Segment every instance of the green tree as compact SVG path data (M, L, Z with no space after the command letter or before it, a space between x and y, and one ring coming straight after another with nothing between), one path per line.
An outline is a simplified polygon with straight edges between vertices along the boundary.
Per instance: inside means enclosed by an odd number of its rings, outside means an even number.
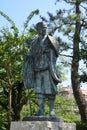
M58 39L58 40L62 41L60 43L60 50L62 50L60 53L60 55L65 56L69 58L70 58L69 62L71 65L71 79L73 91L76 102L78 106L81 117L81 121L83 122L87 122L87 103L83 95L82 94L80 87L81 86L80 83L82 76L80 79L80 68L81 70L80 64L80 60L83 59L85 64L87 63L87 59L86 55L87 51L85 48L83 52L83 47L87 46L86 45L86 37L87 19L87 1L85 0L66 0L60 1L62 0L57 0L56 3L65 5L65 6L60 8L60 9L56 11L56 15L51 14L53 13L48 12L49 18L48 22L49 24L49 28L51 25L52 29L50 32L50 34L53 34L58 31L58 35L60 32L62 36L62 40ZM67 56L66 53L65 55L63 50L69 50ZM46 19L42 17L42 19L43 19L45 20ZM62 42L65 41L67 42ZM61 53L62 52L64 53Z
M24 47L23 43L28 39L29 40L31 40L31 38L34 34L33 32L27 33L26 37L25 34L25 32L27 28L29 22L34 15L34 14L38 14L39 12L37 9L36 11L32 11L28 17L24 24L24 30L22 34L20 35L19 36L19 31L12 20L5 14L1 11L0 12L1 15L11 23L11 27L10 29L6 28L5 27L0 30L0 35L1 33L0 40L0 76L0 107L5 110L6 115L7 117L8 127L7 129L9 130L10 128L10 124L12 120L20 120L20 113L24 104L26 104L26 103L28 99L28 95L26 89L24 89L23 78L23 59L24 51L25 51L23 47ZM30 44L30 41L27 42Z
M76 106L76 102L75 102L74 98L70 98L65 96L61 96L61 94L59 94L56 96L55 105L55 109L56 115L63 118L64 120L64 121L68 122L72 122L79 121L80 120L78 115L76 114L74 110L74 106Z
M0 100L0 105L7 111L7 115L8 125L10 128L10 124L11 120L16 120L20 119L19 115L21 110L25 100L25 104L26 102L26 97L27 99L26 92L22 90L24 90L24 87L21 72L22 65L23 61L22 56L22 51L20 46L21 42L21 39L17 37L16 37L10 32L6 29L2 29L3 34L2 38L0 42L0 54L1 52L0 59L0 63L1 61L0 68Z

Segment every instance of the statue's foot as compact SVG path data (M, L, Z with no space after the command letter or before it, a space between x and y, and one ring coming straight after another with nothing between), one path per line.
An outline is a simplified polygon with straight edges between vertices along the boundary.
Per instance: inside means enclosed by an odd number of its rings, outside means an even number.
M55 111L53 109L50 113L50 116L55 116Z

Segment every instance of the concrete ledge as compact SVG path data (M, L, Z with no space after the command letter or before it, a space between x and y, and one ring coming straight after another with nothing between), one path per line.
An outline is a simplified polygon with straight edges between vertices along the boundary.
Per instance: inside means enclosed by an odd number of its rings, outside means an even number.
M59 122L45 121L21 121L17 122L11 122L11 126L10 130L76 130L76 126L75 123L69 123Z

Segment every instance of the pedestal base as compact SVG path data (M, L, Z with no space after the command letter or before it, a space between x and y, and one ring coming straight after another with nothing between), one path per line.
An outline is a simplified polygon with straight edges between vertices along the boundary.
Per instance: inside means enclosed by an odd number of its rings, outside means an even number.
M24 116L23 121L46 121L59 122L63 122L64 120L62 118L54 116L46 116L48 117L44 116L31 116L29 117L25 117Z
M11 122L11 129L9 130L76 130L76 126L75 123L69 123L59 122L45 121L21 121L17 122Z

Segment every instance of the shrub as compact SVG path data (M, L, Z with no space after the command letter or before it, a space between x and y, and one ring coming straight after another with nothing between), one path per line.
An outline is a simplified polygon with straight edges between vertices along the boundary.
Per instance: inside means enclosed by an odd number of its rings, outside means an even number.
M76 122L76 130L87 130L87 123Z

